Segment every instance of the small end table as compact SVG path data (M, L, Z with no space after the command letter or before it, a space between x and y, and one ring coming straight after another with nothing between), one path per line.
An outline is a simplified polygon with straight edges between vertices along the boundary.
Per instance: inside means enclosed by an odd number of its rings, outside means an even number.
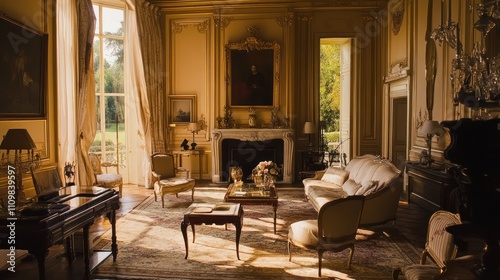
M190 205L184 214L184 218L180 225L184 240L186 252L185 259L187 259L188 255L187 225L191 225L193 236L193 244L195 241L195 225L209 224L224 225L230 223L234 224L236 231L236 247L237 259L240 260L239 255L239 241L243 224L243 217L244 211L240 204L236 203L230 203L223 202L214 204L200 203L194 203Z

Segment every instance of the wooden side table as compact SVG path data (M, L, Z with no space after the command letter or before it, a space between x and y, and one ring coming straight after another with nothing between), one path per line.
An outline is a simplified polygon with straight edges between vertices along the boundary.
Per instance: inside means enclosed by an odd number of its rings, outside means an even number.
M234 224L236 231L236 248L237 258L239 261L239 241L243 224L243 217L244 211L240 204L236 203L228 203L225 202L214 204L200 203L194 203L190 205L184 214L184 218L180 225L184 240L186 252L185 259L187 259L188 255L187 225L191 225L193 236L193 244L195 241L195 225L209 224L224 225L230 223Z
M204 149L197 149L193 150L173 150L172 152L175 157L176 167L182 167L182 160L183 156L187 156L188 157L192 155L193 156L198 156L199 168L199 178L201 181L203 172L202 157L204 153ZM192 174L192 169L191 172Z

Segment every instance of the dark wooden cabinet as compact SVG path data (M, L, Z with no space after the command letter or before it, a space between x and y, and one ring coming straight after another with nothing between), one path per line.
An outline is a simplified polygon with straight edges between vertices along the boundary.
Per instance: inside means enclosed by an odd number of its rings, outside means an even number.
M450 195L453 189L457 187L457 183L453 177L443 169L429 168L420 164L411 162L406 162L405 165L408 178L408 199L409 203L414 203L432 212L439 210L447 210L455 213L450 200Z

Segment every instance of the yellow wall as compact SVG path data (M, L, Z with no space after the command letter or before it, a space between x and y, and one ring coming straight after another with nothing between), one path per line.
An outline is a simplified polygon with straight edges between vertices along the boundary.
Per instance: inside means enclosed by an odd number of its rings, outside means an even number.
M55 134L57 125L56 117L55 104L56 93L55 88L55 82L56 76L52 74L55 73L55 54L54 41L55 43L54 28L55 7L52 0L22 0L18 1L0 1L0 11L4 13L9 18L23 25L29 26L34 29L48 34L47 80L46 89L46 117L39 119L0 119L0 135L4 136L8 129L13 128L26 128L33 139L42 157L42 168L56 164L57 157L57 143ZM25 188L26 197L34 196L34 191L31 178L27 173L23 181ZM0 179L0 197L5 194L6 179L3 175Z

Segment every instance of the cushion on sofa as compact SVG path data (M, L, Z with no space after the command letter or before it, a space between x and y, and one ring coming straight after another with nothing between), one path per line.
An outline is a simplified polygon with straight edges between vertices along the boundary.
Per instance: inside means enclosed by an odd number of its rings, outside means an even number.
M320 208L326 203L337 199L347 197L347 193L343 190L341 188L327 189L322 187L316 186L311 186L310 189L308 197L309 201L311 204L315 209L315 210L319 212Z
M342 186L347 179L348 179L349 173L349 172L343 169L336 167L329 167L326 171L321 180L326 182L335 184L341 186Z
M357 190L356 195L367 195L373 193L377 190L377 188L379 185L379 181L373 180L368 180L370 181L363 182L362 187Z
M351 179L349 179L342 185L342 189L348 194L346 195L353 195L363 186Z

